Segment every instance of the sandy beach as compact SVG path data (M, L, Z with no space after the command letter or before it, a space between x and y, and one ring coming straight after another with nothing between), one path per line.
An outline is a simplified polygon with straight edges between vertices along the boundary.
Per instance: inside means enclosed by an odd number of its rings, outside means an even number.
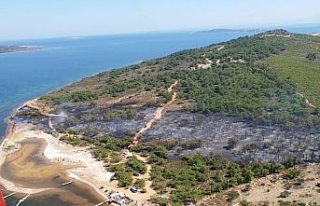
M68 176L68 170L83 167L84 169L85 165L80 164L74 159L81 159L89 158L86 162L90 162L94 164L94 160L88 152L83 152L83 155L75 155L80 153L75 148L67 153L63 153L68 150L68 145L65 145L51 135L45 133L36 129L33 125L26 123L16 123L14 129L7 133L6 139L1 143L1 157L0 161L1 167L1 172L0 183L6 190L26 194L33 194L56 190L65 182L70 181L74 181L74 179ZM100 190L96 188L92 189L92 185L84 187L82 183L81 187L89 192L88 193L97 203L105 200L105 195L96 193ZM66 154L72 154L72 156L68 158Z
M97 201L103 201L107 199L110 192L122 192L135 202L142 204L147 202L150 197L150 193L140 194L134 194L127 188L119 188L116 181L110 182L110 178L114 175L104 169L104 163L93 158L88 148L80 147L75 147L62 142L57 138L40 130L35 126L30 123L12 123L8 120L9 125L6 136L0 147L0 166L1 170L0 183L6 190L21 193L34 195L56 190L63 182L71 181L84 183L89 189L91 188L91 193L95 193ZM59 177L59 181L54 178ZM47 112L45 115L49 115Z
M5 140L1 143L0 150L1 155L0 162L0 169L1 173L0 180L0 184L10 191L28 194L35 194L45 192L59 188L67 182L80 182L87 185L91 190L99 196L96 200L102 202L109 199L110 192L119 192L123 193L132 200L132 204L145 205L149 205L149 198L157 193L151 188L150 173L151 165L147 164L147 173L138 178L146 180L146 193L132 193L129 188L119 188L117 180L110 182L111 178L114 174L106 170L103 162L95 159L90 152L90 148L72 146L59 140L60 135L55 129L52 124L51 118L59 115L51 114L51 109L44 105L39 105L36 99L27 102L15 110L12 117L20 110L24 107L28 107L38 111L42 115L48 118L48 127L53 134L46 133L31 123L21 122L11 122L9 117L7 120L8 126ZM173 93L171 100L158 108L153 119L150 120L136 135L144 133L151 126L153 122L161 118L162 112L166 107L170 105L176 100L177 93L172 90L179 83L176 81L168 88L168 92ZM137 154L133 154L128 151L125 152L131 156L135 155L142 161L147 162L147 159L141 157Z

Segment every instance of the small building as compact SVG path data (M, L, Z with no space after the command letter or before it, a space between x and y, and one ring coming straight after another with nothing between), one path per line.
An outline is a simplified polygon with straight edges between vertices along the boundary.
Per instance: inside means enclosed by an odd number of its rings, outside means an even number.
M121 199L126 197L126 195L122 192L116 192L118 193L114 193L110 195L110 199L116 199L121 198Z

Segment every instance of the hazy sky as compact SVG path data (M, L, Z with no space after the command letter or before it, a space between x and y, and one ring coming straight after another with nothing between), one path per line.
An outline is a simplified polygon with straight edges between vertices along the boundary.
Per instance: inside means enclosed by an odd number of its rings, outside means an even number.
M320 0L0 0L0 40L8 39L35 38L62 36L91 35L98 34L129 33L137 32L175 30L196 29L206 29L226 27L247 27L272 26L297 24L304 23L320 23Z

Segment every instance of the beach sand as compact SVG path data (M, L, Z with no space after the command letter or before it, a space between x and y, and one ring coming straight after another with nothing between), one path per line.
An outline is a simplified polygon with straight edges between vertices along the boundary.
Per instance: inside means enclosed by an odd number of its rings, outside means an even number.
M69 176L71 173L67 170L74 169L84 168L89 165L80 164L80 159L87 159L84 162L90 163L89 167L96 164L90 153L83 151L81 155L76 155L80 152L75 148L68 150L70 146L62 143L51 135L42 132L36 129L33 125L25 123L17 123L12 131L7 133L6 139L1 143L1 154L0 158L1 170L0 184L7 190L27 194L32 194L32 196L47 194L55 194L67 201L75 201L73 205L92 205L104 201L106 196L101 193L96 193L100 190ZM75 181L72 185L61 187L62 184L69 181Z
M27 194L42 194L55 191L54 192L60 196L64 196L61 191L61 184L69 181L73 181L72 188L64 189L73 195L66 195L65 199L92 200L97 204L108 199L110 192L122 192L133 201L133 204L144 205L149 205L148 199L157 193L150 187L152 182L149 182L151 166L147 164L148 172L139 178L146 179L146 193L132 193L129 188L121 188L117 186L118 181L109 181L114 174L105 170L104 163L95 159L90 152L90 148L76 147L64 143L54 136L44 132L30 123L12 123L9 118L7 119L8 127L6 137L0 147L0 168L1 174L0 179L0 183L7 190ZM38 105L36 99L27 102L14 112L25 106L38 110L43 115L49 117L49 127L59 136L54 129L50 127L50 118L57 115L51 114L51 110L43 105ZM155 113L155 117L152 121L161 118L161 114L163 109L175 101L176 95L175 91L171 100L165 105L158 108L159 112ZM173 87L178 83L177 81L168 88L168 92L172 92ZM81 194L80 198L71 198L71 196ZM143 133L146 126L139 132ZM141 158L137 153L136 157ZM143 159L144 163L147 160ZM87 205L83 202L82 205Z
M0 159L1 171L0 184L7 190L27 194L32 194L32 196L44 194L58 194L59 197L67 201L77 201L72 203L75 205L80 201L83 206L87 200L91 200L90 205L96 204L107 199L110 191L123 192L132 200L140 205L147 202L151 195L149 192L142 194L134 194L127 188L119 188L116 181L109 182L113 174L107 171L104 167L104 163L94 159L89 150L89 148L75 147L62 142L53 136L37 129L34 125L27 123L15 123L14 127L9 128L6 138L1 145L1 155ZM69 181L74 181L73 185L66 188L59 188L61 184Z

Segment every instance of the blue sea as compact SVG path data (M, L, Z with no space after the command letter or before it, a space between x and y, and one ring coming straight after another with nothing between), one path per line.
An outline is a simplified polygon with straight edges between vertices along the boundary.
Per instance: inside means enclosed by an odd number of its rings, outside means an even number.
M75 38L73 37L50 39L28 40L5 42L0 42L0 45L34 45L43 47L43 50L0 54L0 136L4 135L7 126L4 121L16 107L20 106L23 102L37 97L57 88L78 80L86 76L136 63L140 61L164 56L183 49L196 48L246 35L251 35L254 33L201 33L181 32L179 33L159 33L97 36L79 37ZM70 205L57 198L54 196L40 199L29 198L23 205ZM13 197L7 200L8 206L17 204L17 199Z
M62 38L31 40L9 41L11 42L0 41L0 45L31 45L42 46L44 50L0 54L0 136L4 135L7 126L3 120L10 115L13 109L17 107L26 101L44 94L54 89L78 80L86 76L136 63L140 61L164 56L180 50L192 48L197 48L247 35L253 35L254 33L247 32L205 33L183 32L178 32L174 33L154 33L122 35L91 36L75 38L70 37ZM42 205L40 200L29 199L24 205ZM64 205L63 202L56 200L56 205ZM14 205L17 201L13 199L9 205Z
M24 102L46 93L56 88L81 79L83 77L95 74L99 72L121 67L132 64L137 63L142 60L146 60L167 55L183 49L200 47L215 43L232 39L245 35L250 35L253 33L220 33L216 34L212 33L160 33L156 34L113 35L105 36L81 37L74 38L72 37L65 38L32 40L28 40L8 42L0 42L0 45L33 45L45 47L43 50L35 51L11 53L0 54L0 136L4 135L6 125L3 120L11 113L14 108L20 105Z

